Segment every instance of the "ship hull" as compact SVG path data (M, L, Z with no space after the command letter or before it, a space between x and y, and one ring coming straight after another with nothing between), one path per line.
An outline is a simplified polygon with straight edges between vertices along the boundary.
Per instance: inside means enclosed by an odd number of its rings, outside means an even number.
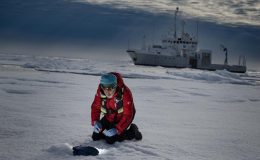
M222 70L226 70L230 72L237 73L245 73L247 71L247 67L246 66L230 65L214 64L210 64L212 65L199 67L197 69L207 70L211 71Z
M172 67L180 68L184 68L188 67L188 58L184 57L172 56L157 54L151 54L139 51L133 50L128 50L127 52L131 58L135 65L140 65L155 66Z
M127 52L131 58L135 65L155 66L169 67L180 68L194 68L198 69L214 71L217 70L227 70L231 72L240 73L245 73L246 71L246 66L231 65L211 64L205 66L195 67L191 64L189 63L191 62L188 57L174 56L165 55L157 54L150 54L144 51L140 50L127 50Z

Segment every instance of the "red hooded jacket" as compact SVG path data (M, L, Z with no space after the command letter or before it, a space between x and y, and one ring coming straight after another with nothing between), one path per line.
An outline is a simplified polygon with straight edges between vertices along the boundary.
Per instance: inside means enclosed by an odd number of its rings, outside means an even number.
M115 93L112 98L107 98L106 101L106 107L107 109L116 110L116 97L119 91L124 87L123 96L123 111L122 113L112 112L114 113L105 114L104 117L110 122L115 124L118 134L120 134L126 130L127 128L132 122L134 118L135 113L135 109L132 94L129 88L124 84L122 76L118 73L114 72L112 72L117 78L117 89ZM96 95L91 107L91 124L94 125L94 122L100 120L101 108L101 88L99 84Z

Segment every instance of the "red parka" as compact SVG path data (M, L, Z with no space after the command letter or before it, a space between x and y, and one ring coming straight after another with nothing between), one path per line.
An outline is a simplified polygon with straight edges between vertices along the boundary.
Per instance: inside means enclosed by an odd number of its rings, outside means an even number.
M123 96L123 111L122 113L114 112L105 114L104 117L110 122L115 124L118 134L120 134L125 131L128 126L132 123L135 113L135 109L132 94L129 88L124 84L122 76L118 73L114 72L112 72L117 78L117 89L115 93L112 98L107 98L106 101L106 108L109 109L117 111L116 110L116 97L119 91L124 87ZM100 120L101 108L101 89L100 85L99 85L93 102L91 108L91 124L94 125L94 122Z

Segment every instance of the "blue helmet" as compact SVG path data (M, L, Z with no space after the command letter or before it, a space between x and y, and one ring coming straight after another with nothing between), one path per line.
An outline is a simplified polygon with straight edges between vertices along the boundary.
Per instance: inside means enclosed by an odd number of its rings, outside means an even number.
M117 86L117 78L114 74L110 73L102 75L100 81L100 85L104 87L109 87L116 88Z

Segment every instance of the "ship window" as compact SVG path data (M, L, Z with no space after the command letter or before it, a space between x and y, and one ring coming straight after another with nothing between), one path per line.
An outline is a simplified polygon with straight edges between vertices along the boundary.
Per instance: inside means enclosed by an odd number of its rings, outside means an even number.
M162 46L160 45L153 45L153 48L162 48Z
M179 44L179 41L177 41L177 44Z

